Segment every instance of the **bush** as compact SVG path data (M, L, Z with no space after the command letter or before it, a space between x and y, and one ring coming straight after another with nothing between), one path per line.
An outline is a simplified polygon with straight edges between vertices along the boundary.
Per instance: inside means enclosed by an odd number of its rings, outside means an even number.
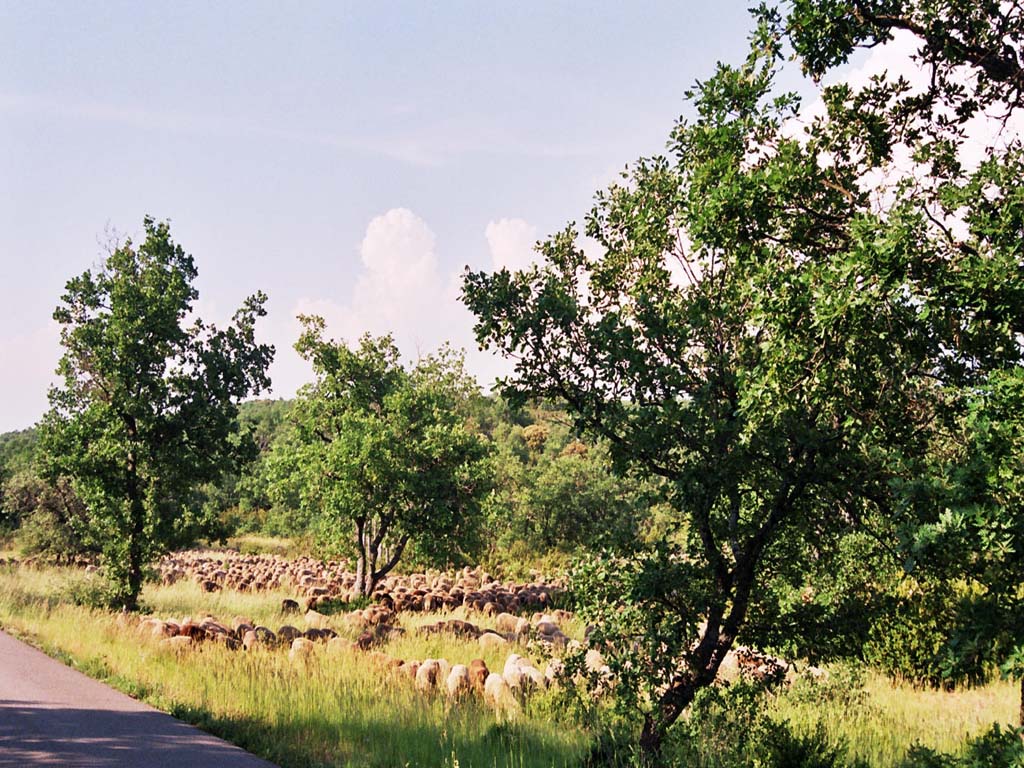
M861 762L848 762L846 744L831 742L821 723L810 733L795 733L788 722L774 720L765 713L767 693L763 685L742 681L726 687L702 688L691 706L689 714L673 734L668 764L688 768L864 768ZM856 680L841 671L835 682L835 688L825 688L828 694L839 698L838 689L844 680Z
M865 686L865 674L863 666L850 663L843 663L830 666L827 672L805 670L799 674L785 695L794 702L803 704L818 705L825 703L832 703L843 709L847 709L865 704L867 697Z
M891 614L876 621L871 628L864 652L866 661L896 681L905 681L917 687L952 688L955 683L944 674L943 661L949 636L951 596L935 591L917 591L898 600Z
M685 720L681 721L672 740L676 753L673 764L701 766L705 768L727 768L749 764L757 751L757 745L764 739L770 723L764 713L764 687L751 682L739 681L727 687L710 687L702 689L697 693Z
M845 744L834 744L829 741L822 724L818 723L814 732L806 735L794 734L787 722L783 721L766 730L762 745L763 755L758 765L764 768L847 768Z
M71 603L78 606L99 609L107 609L112 607L114 602L114 596L110 588L109 582L98 573L77 573L70 576L60 589L57 596L60 601Z
M8 483L5 500L15 504L20 522L16 535L17 544L22 555L60 564L72 562L81 557L95 554L96 550L80 533L79 524L86 514L84 505L74 492L67 480L62 478L52 484L31 473L20 473Z
M1022 729L1004 728L996 724L986 733L969 741L960 765L964 768L1024 768L1024 744L1022 744Z
M961 755L957 756L942 754L916 744L910 750L899 768L1024 768L1024 745L1021 740L1022 729L1004 728L997 724L984 734L968 741Z

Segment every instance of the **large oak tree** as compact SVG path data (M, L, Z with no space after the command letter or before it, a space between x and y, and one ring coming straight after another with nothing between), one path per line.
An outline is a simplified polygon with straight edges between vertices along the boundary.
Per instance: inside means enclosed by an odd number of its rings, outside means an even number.
M301 317L305 329L295 349L312 364L316 379L301 390L291 413L296 426L294 438L277 446L270 461L276 479L273 490L279 496L295 496L334 548L353 555L356 565L356 592L367 597L410 549L429 562L450 562L461 557L474 545L482 500L490 486L489 447L463 411L477 384L464 372L461 357L445 349L406 370L391 337L362 336L357 347L325 338L322 317Z
M88 511L83 520L86 536L101 549L103 569L111 581L113 603L135 610L147 564L170 547L190 541L201 532L196 490L255 453L252 442L237 432L238 400L270 387L266 373L274 348L255 342L255 321L265 314L263 293L249 297L235 314L232 325L222 330L189 316L198 294L193 284L198 275L192 258L171 237L168 224L144 219L145 236L138 245L129 240L115 248L102 265L70 280L53 318L61 325L62 356L58 370L62 382L50 391L51 409L42 421L42 441L49 473L69 478Z
M774 85L790 38L812 75L846 59L856 44L884 39L889 32L856 32L836 18L841 5L857 24L874 24L863 10L912 12L913 2L848 2L795 2L788 17L762 7L748 59L739 66L722 65L692 92L694 118L679 123L670 140L670 156L642 159L597 199L584 230L598 247L584 249L572 225L539 246L544 263L522 272L469 273L464 284L464 300L477 316L477 338L516 362L503 391L514 402L546 397L566 402L579 427L607 438L621 469L666 480L678 534L609 562L588 561L576 576L584 613L600 623L595 640L606 643L620 702L642 715L641 745L653 758L668 731L701 688L711 684L773 577L795 575L850 530L867 530L892 551L935 505L914 495L950 425L991 372L1021 366L1021 153L1016 142L996 160L968 170L957 159L966 139L956 109L966 120L989 94L1016 93L1013 83L993 90L990 70L955 44L925 43L940 69L924 96L899 79L878 78L859 90L842 83L820 90L825 114L801 118L799 99ZM949 20L932 11L928 30L963 21L977 39L992 41L976 25L1000 21L964 1ZM952 68L974 66L974 91L968 96L953 84ZM1016 24L1001 28L1020 47ZM953 218L967 224L959 236Z

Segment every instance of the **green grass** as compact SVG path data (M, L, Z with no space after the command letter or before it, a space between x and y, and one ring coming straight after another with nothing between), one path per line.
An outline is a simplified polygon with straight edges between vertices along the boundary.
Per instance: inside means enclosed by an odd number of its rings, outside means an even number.
M59 602L50 597L61 592L68 577L58 570L10 571L0 574L0 624L82 670L284 766L564 766L577 765L589 741L584 734L531 714L529 707L514 720L499 719L475 699L452 706L443 696L419 694L410 681L374 668L366 655L355 652L329 654L322 646L308 663L293 664L285 651L234 652L209 644L178 657L138 634L134 621L104 612ZM275 628L286 622L304 627L301 617L283 617L276 611L282 594L251 595L228 591L207 596L192 584L180 583L169 587L150 586L142 599L160 617L213 614L225 621L242 613ZM412 633L387 647L387 653L408 659L443 656L454 664L480 655L476 643L434 637L424 638ZM500 667L505 657L492 654L488 662ZM436 617L415 616L417 624Z
M66 569L0 568L0 625L89 674L284 766L483 766L488 768L580 765L592 738L559 715L552 699L539 696L513 719L498 717L475 699L453 706L442 696L424 696L407 679L376 669L366 654L348 651L330 653L321 645L309 663L291 664L286 651L233 652L211 644L177 656L137 633L136 620L71 604L68 600L87 577ZM788 720L797 731L810 731L821 721L832 739L846 741L852 753L877 768L891 768L914 742L945 752L957 752L966 737L982 733L994 722L1012 723L1018 707L1016 685L996 681L982 688L945 693L891 685L884 677L868 672L865 702L847 706L835 701L798 701L795 696L779 695L769 705L772 718ZM289 591L250 594L226 590L208 595L188 580L170 586L148 585L141 601L160 618L201 617L208 613L228 623L238 614L275 629L285 623L305 628L302 615L281 615L280 604ZM454 664L482 656L491 668L500 670L509 651L532 657L543 669L544 658L537 648L516 646L483 654L475 641L417 633L417 627L444 617L463 618L488 628L494 620L461 609L445 614L404 614L399 621L407 633L380 650L404 660L444 657ZM570 636L582 637L583 626L572 620L566 628ZM334 628L352 638L338 616L331 619Z
M771 708L774 718L788 720L798 732L810 733L820 721L833 741L844 740L851 756L859 757L880 768L898 763L915 741L940 752L957 753L966 739L981 734L994 723L1015 724L1019 703L1019 689L1016 683L996 680L983 687L949 692L915 689L905 684L895 685L881 674L868 672L865 688L867 695L863 703L846 706L836 704L798 703L785 696L778 697Z

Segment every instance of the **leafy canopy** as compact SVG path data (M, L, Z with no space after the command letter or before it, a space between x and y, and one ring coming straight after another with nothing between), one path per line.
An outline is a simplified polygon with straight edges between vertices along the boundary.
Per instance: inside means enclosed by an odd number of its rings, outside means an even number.
M621 704L644 720L641 744L654 755L665 733L699 690L713 682L719 665L776 578L798 581L853 530L865 530L891 550L929 508L906 495L908 484L927 469L950 416L964 410L965 394L986 383L991 372L1021 365L1020 152L1017 147L969 172L958 161L964 133L938 117L937 103L955 106L963 94L940 87L924 102L904 81L877 78L860 91L843 84L821 90L825 114L799 120L800 100L774 87L788 34L800 54L808 30L820 31L825 59L804 61L816 73L844 58L845 43L827 22L832 3L795 3L790 18L762 6L748 59L739 66L722 65L692 92L695 119L678 123L667 156L642 159L596 199L584 231L600 248L584 251L573 225L538 246L545 262L524 272L467 273L463 298L477 317L477 339L515 361L515 371L502 390L515 404L537 397L567 402L578 427L606 438L621 470L665 479L679 536L636 547L634 556L584 562L576 578L584 612L601 625L597 639L607 642ZM910 174L893 161L904 152L918 163ZM948 220L960 216L969 235L955 238ZM985 98L986 79L978 78L973 98ZM865 3L839 4L855 16Z
M144 219L145 237L137 246L130 239L115 249L101 266L70 280L53 317L60 325L64 352L57 371L63 381L50 392L51 409L42 422L42 442L50 474L69 477L87 509L86 533L102 550L104 568L112 582L115 601L132 609L137 603L144 565L170 547L192 540L203 528L195 489L252 456L253 444L237 432L237 401L270 386L266 373L274 348L255 341L255 320L265 314L262 292L247 298L228 328L221 330L197 318L186 324L198 294L193 285L197 273L192 257L172 241L167 223Z
M464 373L461 358L446 350L420 361L411 371L403 368L391 337L364 336L356 349L323 338L324 321L316 317L301 317L305 330L295 347L313 366L316 380L302 389L292 411L296 424L294 439L277 447L273 461L278 479L275 494L297 493L304 508L319 520L320 530L357 559L357 591L367 594L392 570L408 547L428 562L458 559L474 546L481 499L489 487L488 445L480 435L469 428L462 410L476 384Z

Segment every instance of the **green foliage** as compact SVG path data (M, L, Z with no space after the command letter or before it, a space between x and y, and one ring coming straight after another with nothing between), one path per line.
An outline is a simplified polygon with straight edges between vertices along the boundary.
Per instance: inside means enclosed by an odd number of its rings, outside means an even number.
M900 764L899 768L1021 768L1024 764L1024 748L1021 731L1013 728L1004 728L996 724L988 732L968 741L961 755L951 755L938 753L934 750L918 745L911 748L906 758Z
M651 755L699 690L713 683L720 659L743 632L765 632L747 620L781 613L792 590L803 589L850 532L867 532L883 552L896 552L940 509L933 469L974 392L988 389L991 378L1018 371L1024 358L1024 269L1018 249L1024 213L1024 151L1017 145L970 170L956 160L966 138L947 110L972 114L996 98L1017 93L989 71L994 50L972 59L951 43L962 30L988 45L996 27L1021 43L1021 23L1004 24L994 4L921 2L896 3L901 14L933 20L921 34L937 69L929 94L921 99L902 81L877 78L858 90L844 83L820 90L826 111L796 136L791 124L800 100L774 86L788 36L807 70L819 76L860 44L886 35L866 30L891 3L794 2L786 19L776 10L760 7L748 59L735 67L723 64L692 92L695 120L680 122L670 139L670 156L641 159L595 201L584 232L601 247L583 250L572 225L539 246L544 262L523 272L467 273L463 298L477 317L477 340L516 361L502 392L514 406L535 398L565 401L577 430L606 439L616 466L637 476L662 478L674 513L663 540L641 544L633 560L590 564L578 573L585 609L604 625L610 664L623 680L616 693L644 719L641 743ZM859 577L858 595L866 601L886 587ZM963 66L980 76L969 87L952 85ZM892 160L902 152L922 164L912 174ZM887 177L885 193L876 194L866 179ZM954 236L947 222L963 219L967 236ZM856 617L856 605L847 605L844 622Z
M765 598L752 605L745 633L748 642L760 647L771 648L787 658L803 658L814 664L827 660L861 660L873 623L883 623L893 611L904 572L896 560L865 531L845 531L840 526L831 539L822 537L813 542L810 552L779 563L771 574L767 574L761 589Z
M847 711L851 710L864 704L867 698L865 687L865 673L862 665L848 662L830 665L826 673L820 670L806 671L797 676L785 695L791 702L820 706L833 704Z
M0 481L1 481L20 471L28 470L33 466L38 449L39 439L38 429L33 428L0 434Z
M957 645L957 635L966 614L964 606L970 602L970 596L953 583L933 583L916 585L902 594L892 596L889 610L872 621L864 652L865 660L894 679L908 682L916 686L951 689L960 683L981 684L993 671L984 654L969 654Z
M301 318L306 329L295 347L313 365L316 381L304 388L294 406L296 429L293 439L279 443L267 463L275 479L271 491L281 503L294 498L333 544L356 559L357 591L369 595L380 580L393 569L407 548L422 562L456 562L478 546L480 503L490 486L489 447L461 409L477 387L463 370L462 359L446 349L419 362L411 371L404 370L391 338L363 336L357 350L323 338L324 322L319 318Z
M794 734L784 722L768 730L764 742L764 755L759 764L765 768L844 768L847 764L845 746L830 744L821 725L812 733L804 735Z
M17 497L17 492L8 485L16 475L30 471L34 466L38 445L38 432L35 428L0 434L0 535L17 527L24 512L22 502L16 498L9 498L13 492Z
M59 589L56 596L60 600L78 606L95 609L104 609L112 607L116 602L116 595L111 589L110 583L98 573L85 573L79 572L69 576Z
M944 679L954 682L974 682L994 665L1004 664L1004 673L1022 676L1024 665L1004 663L1015 658L1015 649L1021 648L1020 629L1024 620L1024 595L1019 588L1024 579L1024 402L1024 370L996 371L970 394L967 410L955 424L956 431L930 468L930 473L914 490L926 483L933 505L927 518L908 535L906 546L911 563L933 584L965 583L957 602L937 620L947 639L940 662Z
M234 317L234 324L223 331L196 318L188 328L184 324L198 295L192 284L197 274L192 258L171 240L168 224L145 219L145 239L137 246L129 240L115 249L101 266L70 280L53 318L60 324L64 354L57 370L63 382L50 393L51 409L42 422L42 444L49 476L67 476L87 511L82 524L87 536L101 547L104 573L110 578L115 599L129 609L135 609L146 563L172 546L189 542L209 528L198 489L255 455L252 443L237 435L237 401L270 385L265 373L274 349L255 343L254 322L264 314L262 293L248 298Z
M810 732L798 733L785 721L776 721L766 714L764 687L739 681L727 687L710 687L701 690L666 747L665 764L701 768L732 768L742 766L760 768L857 768L861 763L848 761L845 744L831 742L820 723Z
M57 563L71 562L82 556L94 555L98 549L96 543L90 540L85 531L86 510L67 478L60 478L53 483L30 471L21 471L4 483L4 517L13 526L17 526L16 544L23 555Z
M495 534L494 549L504 553L518 547L537 553L573 553L582 549L619 548L636 536L655 495L650 487L633 478L618 477L613 473L607 448L603 443L585 444L565 425L566 413L551 406L535 407L522 410L525 425L516 424L507 414L495 420L492 436L494 446L495 487L484 505L490 528Z
M739 682L728 687L711 687L701 690L696 696L677 733L673 734L670 750L675 752L675 764L700 766L704 768L727 768L738 765L750 764L773 726L764 715L763 688L750 683Z

